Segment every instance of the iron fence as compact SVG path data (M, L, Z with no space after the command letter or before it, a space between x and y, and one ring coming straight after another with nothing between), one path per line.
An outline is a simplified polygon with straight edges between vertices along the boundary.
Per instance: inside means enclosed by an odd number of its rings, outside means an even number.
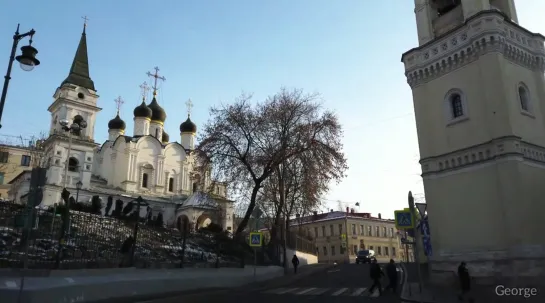
M133 266L147 268L193 266L203 267L216 266L240 266L242 258L251 252L248 247L231 239L225 232L212 232L204 230L186 232L185 250L183 244L183 233L176 229L166 228L141 217L136 225L137 215L124 218L109 217L81 211L71 210L69 217L62 208L36 209L29 216L25 206L8 202L0 202L0 268L22 268L25 262L29 269L66 269L89 268L108 268L124 266ZM129 250L124 249L123 245L135 232L136 228L136 240Z

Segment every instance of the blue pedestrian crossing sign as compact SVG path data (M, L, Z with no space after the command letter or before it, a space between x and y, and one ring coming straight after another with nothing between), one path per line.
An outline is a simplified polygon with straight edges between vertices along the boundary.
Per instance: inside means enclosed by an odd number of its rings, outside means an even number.
M415 225L414 218L409 210L396 210L398 211L394 211L396 228L399 229L413 229Z
M260 247L262 246L263 238L263 234L259 232L251 232L250 235L249 240L249 245L252 247Z

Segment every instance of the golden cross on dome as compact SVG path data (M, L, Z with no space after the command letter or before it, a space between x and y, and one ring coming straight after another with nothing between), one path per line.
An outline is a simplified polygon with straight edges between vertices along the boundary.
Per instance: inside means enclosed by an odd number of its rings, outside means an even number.
M117 113L119 116L120 109L123 103L125 103L121 97L122 96L118 96L114 101L116 103Z
M143 99L144 103L146 101L147 93L149 92L150 88L147 83L148 82L144 82L139 86L141 90L142 101Z
M191 114L191 112L193 105L193 104L191 100L192 99L188 99L185 104L186 104L188 113L188 118Z
M159 76L158 71L159 73L159 69L158 67L154 67L155 72L156 73L152 74L149 72L147 72L147 75L150 77L154 78L154 86L152 87L153 91L153 96L156 96L157 94L158 87L157 86L157 81L159 80L166 81L166 78L161 76Z

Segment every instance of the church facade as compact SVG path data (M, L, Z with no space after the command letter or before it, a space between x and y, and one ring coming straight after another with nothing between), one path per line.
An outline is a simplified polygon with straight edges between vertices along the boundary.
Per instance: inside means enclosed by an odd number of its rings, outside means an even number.
M79 185L78 200L86 202L98 197L102 200L103 212L106 208L106 201L121 200L126 204L141 196L155 218L160 212L166 225L180 227L187 223L191 227L201 227L213 222L230 231L233 223L233 201L226 198L226 184L212 181L210 177L210 171L198 168L193 153L197 128L188 115L187 120L180 124L180 143L171 141L163 127L167 117L165 110L157 103L157 80L161 78L156 67L155 74L147 74L155 78L152 101L146 103L147 87L143 85L142 103L133 110L134 128L131 135L127 134L126 124L123 120L118 107L117 115L108 123L108 140L100 145L94 141L96 118L101 109L98 105L99 96L89 73L85 26L68 76L57 89L53 96L53 102L48 109L51 115L49 136L43 143L43 167L48 167L42 205L47 206L61 202L61 192L66 187L74 198ZM21 193L20 189L11 190ZM68 129L74 124L76 128Z
M437 269L455 270L460 261L466 261L476 276L520 276L545 275L545 238L542 233L545 223L543 219L545 188L542 183L545 178L545 37L527 30L519 24L514 0L414 0L419 46L402 54L407 80L412 90L425 192L428 208L433 250L432 265Z

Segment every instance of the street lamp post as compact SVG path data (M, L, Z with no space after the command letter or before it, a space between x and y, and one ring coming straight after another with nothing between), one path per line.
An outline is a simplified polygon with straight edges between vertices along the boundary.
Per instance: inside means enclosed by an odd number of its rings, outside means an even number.
M79 201L79 193L83 185L84 184L80 181L79 180L76 184L76 201L75 199L76 205Z
M76 184L76 198L75 200L76 206L79 201L79 191L81 190L83 183L80 181L79 180ZM70 236L71 226L71 221L69 209L70 205L70 200L69 198L67 208L68 206L68 234L67 238L68 237Z
M32 45L32 39L35 32L32 28L29 32L21 34L19 33L19 29L20 25L18 23L17 29L13 37L13 42L7 69L4 82L1 96L0 101L0 122L2 115L3 111L10 79L11 79L11 71L14 60L17 60L20 64L21 68L25 71L30 71L36 66L40 64L40 60L36 59L36 54L39 52ZM21 47L22 54L16 57L15 57L17 46L19 41L28 36L30 36L29 45ZM1 129L1 123L0 126Z
M87 127L87 122L82 118L78 119L75 119L71 125L69 120L65 119L58 121L64 131L68 133L68 149L65 163L64 180L63 184L64 188L68 188L68 175L70 155L72 147L72 133L80 131Z
M134 266L134 258L135 252L138 233L139 228L140 212L142 204L145 200L140 196L139 196L134 200L137 204L137 208L135 218L135 223L133 233L133 243L132 248L130 252L130 266Z

